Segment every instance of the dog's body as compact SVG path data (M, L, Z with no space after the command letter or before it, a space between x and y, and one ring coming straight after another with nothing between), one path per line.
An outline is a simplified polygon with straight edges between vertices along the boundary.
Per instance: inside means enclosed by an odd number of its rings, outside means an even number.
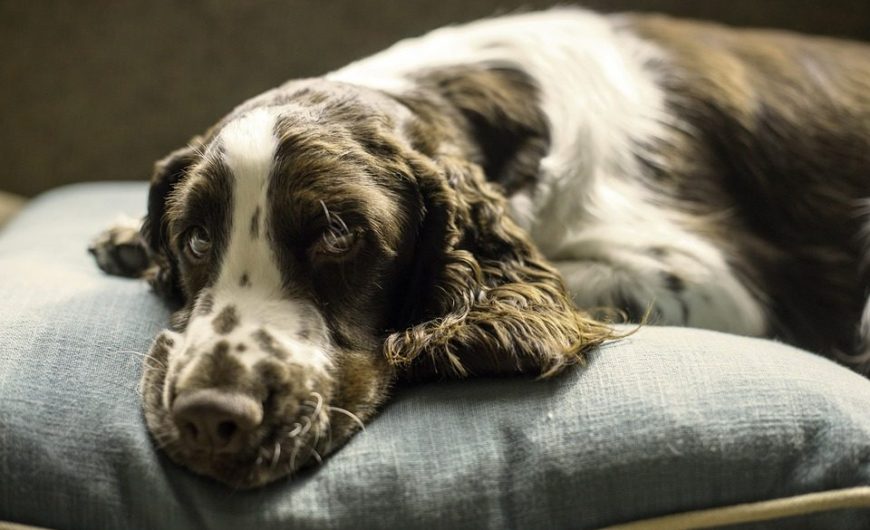
M146 417L156 439L174 458L200 472L247 487L287 474L338 445L383 402L396 378L441 375L526 373L551 374L582 358L583 352L614 336L611 329L572 307L567 294L585 311L615 309L657 324L684 325L783 339L828 355L866 354L870 312L865 309L866 199L870 197L870 48L859 44L634 15L602 16L580 10L557 10L481 21L410 40L318 79L293 81L244 103L205 134L157 165L141 240L126 228L107 232L94 251L106 270L149 277L158 290L180 302L178 329L159 336L143 376Z

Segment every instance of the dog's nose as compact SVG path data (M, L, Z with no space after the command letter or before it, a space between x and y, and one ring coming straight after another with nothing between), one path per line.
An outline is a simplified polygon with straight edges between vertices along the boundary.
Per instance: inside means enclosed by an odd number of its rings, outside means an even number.
M217 452L233 452L239 450L248 433L256 429L262 421L263 411L261 403L243 393L222 391L215 389L201 389L181 393L172 404L172 417L180 433L182 441L191 449L210 450Z

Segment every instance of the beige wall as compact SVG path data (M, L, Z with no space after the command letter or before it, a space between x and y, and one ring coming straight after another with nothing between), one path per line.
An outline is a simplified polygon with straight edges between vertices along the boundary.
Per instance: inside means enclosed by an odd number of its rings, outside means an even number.
M290 78L315 75L377 50L396 40L446 23L467 20L524 6L543 7L556 2L533 0L372 0L290 0L78 1L0 0L0 168L0 189L30 195L62 183L86 180L147 178L153 160L182 143L242 100ZM783 27L858 38L870 38L870 2L839 0L702 0L588 1L584 5L611 10L635 9L658 10L742 24Z

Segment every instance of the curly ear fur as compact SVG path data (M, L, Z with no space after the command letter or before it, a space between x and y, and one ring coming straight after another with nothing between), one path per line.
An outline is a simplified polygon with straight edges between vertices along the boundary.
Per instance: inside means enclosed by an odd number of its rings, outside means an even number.
M186 177L188 169L199 159L198 149L201 144L199 137L195 137L188 146L175 151L156 163L150 183L148 202L148 210L142 224L141 232L149 257L155 265L144 276L158 294L173 302L180 304L184 302L176 263L170 250L164 217L168 200L176 186Z
M426 210L416 259L419 266L431 272L415 276L430 285L414 295L421 297L416 322L407 329L390 335L385 342L384 351L388 359L413 379L435 374L448 375L529 373L550 376L575 363L582 362L588 350L616 336L612 328L588 317L573 306L560 276L544 259L525 234L506 214L504 197L485 179L480 166L461 159L442 157L436 160L438 167L419 167L418 176Z

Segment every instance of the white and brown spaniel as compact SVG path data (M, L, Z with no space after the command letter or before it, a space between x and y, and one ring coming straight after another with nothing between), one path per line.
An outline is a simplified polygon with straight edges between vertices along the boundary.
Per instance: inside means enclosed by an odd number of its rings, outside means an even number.
M338 448L377 411L399 379L517 373L548 376L580 361L588 350L617 335L602 315L624 312L630 319L779 338L867 369L869 325L867 263L870 184L870 47L857 43L638 15L604 16L581 10L557 9L440 29L318 78L292 81L244 103L191 143L156 164L142 230L119 226L101 235L92 249L101 267L112 273L146 277L158 292L179 304L173 328L157 337L142 377L145 418L156 443L180 464L235 486L251 488L287 475Z

